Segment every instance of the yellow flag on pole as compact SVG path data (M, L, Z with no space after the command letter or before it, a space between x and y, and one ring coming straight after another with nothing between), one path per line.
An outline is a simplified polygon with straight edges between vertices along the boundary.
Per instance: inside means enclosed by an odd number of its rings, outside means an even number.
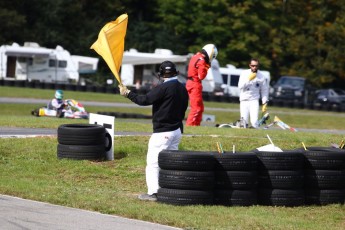
M93 43L93 44L90 48L95 50L100 56L102 56L105 61L116 78L121 85L122 82L118 72L121 67L124 49L124 40L126 33L128 21L128 14L122 14L114 21L109 22L103 27L99 33L97 41Z

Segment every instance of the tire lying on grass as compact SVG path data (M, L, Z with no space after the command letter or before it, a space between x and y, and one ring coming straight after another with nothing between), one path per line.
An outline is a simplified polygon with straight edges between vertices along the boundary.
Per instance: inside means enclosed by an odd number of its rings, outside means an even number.
M304 165L304 157L301 151L293 150L285 150L287 151L279 152L278 152L256 151L259 161L259 169L272 170L299 170L303 169Z
M273 206L288 206L286 207L300 206L304 205L305 200L304 191L303 189L284 190L282 189L259 189L258 192L258 204L260 205Z
M160 187L165 188L179 189L196 190L212 190L214 187L214 181L215 175L214 171L185 171L171 170L167 170L161 169L159 173L159 183Z
M338 204L344 204L345 202L345 189L324 190L315 189L306 189L305 192L305 203L308 205L319 205Z
M163 150L159 153L158 160L158 164L161 169L173 170L192 171L208 171L213 170L215 165L215 161L213 156L210 152L194 151L190 151L168 150Z
M333 148L325 147L324 148L320 147L311 147L307 149L309 150L303 152L305 159L305 168L311 169L326 170L338 170L345 169L345 150Z
M106 131L104 127L100 125L86 124L63 124L58 127L58 142L59 144L70 145L97 145L104 144L105 142L106 135Z
M216 170L233 171L246 171L257 170L258 166L258 159L255 153L251 152L240 152L236 153L225 153L221 154L217 153L213 153L214 157L216 161L215 166Z
M104 127L100 125L90 124L66 124L58 126L58 138L57 155L58 159L65 158L81 160L101 160L105 159L105 154L111 147L111 140L109 140L110 136Z
M157 197L157 201L163 203L177 205L212 205L213 203L213 199L214 195L213 190L204 191L194 190L183 190L175 189L161 188L158 190Z
M104 144L98 145L68 145L58 144L57 149L57 156L59 159L66 158L80 160L103 160L105 157L105 148Z

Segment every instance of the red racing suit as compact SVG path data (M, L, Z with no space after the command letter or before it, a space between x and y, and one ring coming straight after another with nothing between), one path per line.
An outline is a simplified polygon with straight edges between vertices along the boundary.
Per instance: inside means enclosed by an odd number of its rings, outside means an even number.
M190 111L187 119L186 126L200 126L202 118L202 114L204 110L204 106L202 96L202 81L206 76L210 65L206 62L204 54L198 52L192 57L189 63L188 70L188 79L186 84L186 88L188 92L189 96L190 104Z

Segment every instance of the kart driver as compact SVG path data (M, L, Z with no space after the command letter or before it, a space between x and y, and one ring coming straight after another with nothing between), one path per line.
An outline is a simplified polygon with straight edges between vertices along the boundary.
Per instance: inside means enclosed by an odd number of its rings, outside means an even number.
M56 116L58 117L62 117L64 116L65 108L66 104L63 99L63 91L61 90L56 90L55 94L55 98L50 101L47 106L47 108L51 110L55 110L57 111Z
M214 44L208 44L203 47L201 51L196 53L191 59L188 66L188 79L186 84L186 88L188 92L190 100L190 111L187 119L186 126L200 126L202 118L202 114L204 110L204 107L202 95L202 80L206 78L207 72L211 65L213 59L217 57L218 51Z

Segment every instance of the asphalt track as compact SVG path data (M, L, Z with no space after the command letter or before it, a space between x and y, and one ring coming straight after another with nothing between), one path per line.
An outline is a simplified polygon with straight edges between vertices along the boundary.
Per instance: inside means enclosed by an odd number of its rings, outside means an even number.
M26 230L30 229L35 230L111 230L175 230L180 228L176 228L158 224L138 220L130 219L112 215L108 215L95 212L72 208L40 202L4 195L0 195L0 229L7 230Z

